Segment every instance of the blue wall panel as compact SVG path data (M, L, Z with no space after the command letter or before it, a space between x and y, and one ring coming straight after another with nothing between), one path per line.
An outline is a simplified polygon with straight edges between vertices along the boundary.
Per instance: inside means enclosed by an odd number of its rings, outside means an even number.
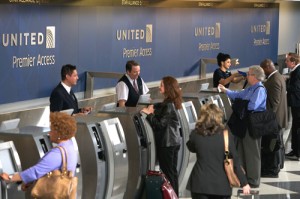
M220 52L228 53L233 57L238 57L240 61L239 67L247 67L254 64L258 64L265 58L277 59L279 12L278 8L232 8L228 9L200 8L117 7L87 6L40 6L0 5L0 32L1 38L0 55L0 79L1 89L0 104L46 97L50 95L51 91L60 80L60 70L62 65L69 63L77 66L80 78L78 85L73 89L77 92L85 90L85 71L124 72L126 60L134 59L141 63L142 76L146 82L160 80L162 76L169 75L179 77L198 74L199 58L214 58ZM116 81L96 81L95 89L115 86ZM16 58L27 58L31 57L34 61L25 63L26 67L15 62ZM218 66L209 66L207 71L212 73ZM46 47L46 41L53 41L54 46ZM123 52L127 50L135 50L134 54L129 55ZM125 39L120 37L123 30L128 32ZM13 36L17 36L17 42L11 41ZM46 31L47 27L49 31L48 35Z

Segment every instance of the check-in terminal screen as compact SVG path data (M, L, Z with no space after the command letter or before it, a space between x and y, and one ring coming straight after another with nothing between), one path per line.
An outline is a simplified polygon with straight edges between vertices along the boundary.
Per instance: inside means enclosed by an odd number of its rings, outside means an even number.
M197 119L193 111L192 106L186 106L186 109L188 117L189 123L195 123Z
M11 153L10 149L7 148L7 149L0 150L0 167L2 168L3 172L5 172L9 174L9 175L13 174L17 172L16 169L14 162L14 159Z
M119 131L118 124L116 123L111 123L113 124L108 124L107 128L109 136L113 145L117 145L121 143L120 133Z
M213 103L219 107L219 104L217 99L215 99L214 98Z

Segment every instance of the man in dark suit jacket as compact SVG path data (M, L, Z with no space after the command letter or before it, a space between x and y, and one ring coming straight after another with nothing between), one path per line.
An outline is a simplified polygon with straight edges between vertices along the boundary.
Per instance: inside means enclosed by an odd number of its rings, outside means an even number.
M78 106L78 102L76 97L71 88L75 85L77 84L78 76L77 69L76 71L76 66L69 64L62 66L61 73L61 81L52 92L50 98L50 111L53 112L60 111L68 109L74 109L73 114L73 115L78 114L85 114L91 111L91 107L86 107L79 109Z
M277 120L281 128L286 128L288 125L288 115L286 93L286 83L284 78L276 69L273 63L270 59L266 59L259 64L263 69L267 78L264 84L267 91L267 103L266 101L267 110L272 110L276 115ZM283 167L284 153L284 145L282 139L282 131L280 132L274 132L274 134L262 137L262 170L261 177L278 177L279 169ZM273 143L277 143L277 148ZM273 150L269 149L272 148Z
M292 125L291 129L292 137L291 143L292 141L292 151L289 153L285 155L288 157L297 160L299 160L300 154L299 155L300 146L299 139L297 133L298 131L300 134L300 79L300 57L298 54L294 53L288 53L285 62L288 68L291 70L287 85L287 98L288 104L291 108L292 118Z
M267 75L267 79L264 84L264 85L267 91L267 109L272 111L276 113L276 117L278 122L281 127L282 128L286 128L288 124L288 113L287 109L286 88L286 83L284 78L276 69L273 63L270 59L265 59L260 65L264 70L266 77Z

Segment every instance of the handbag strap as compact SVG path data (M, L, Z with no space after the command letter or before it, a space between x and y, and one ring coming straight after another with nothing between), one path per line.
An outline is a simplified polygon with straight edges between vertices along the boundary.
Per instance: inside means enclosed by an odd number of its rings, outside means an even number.
M229 152L228 145L229 144L228 137L228 130L225 129L223 133L224 133L224 140L225 152Z
M225 156L227 162L229 158L229 144L228 131L226 128L223 132L224 136L224 142Z
M59 148L61 153L62 159L62 165L61 169L62 173L67 172L67 154L65 148L61 146L57 146L57 148Z

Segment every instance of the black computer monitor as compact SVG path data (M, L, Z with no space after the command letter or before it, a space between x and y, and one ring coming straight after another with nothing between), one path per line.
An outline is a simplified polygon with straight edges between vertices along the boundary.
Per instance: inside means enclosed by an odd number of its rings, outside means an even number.
M4 172L10 175L20 171L21 170L21 166L19 156L15 147L12 141L7 141L9 142L1 142L0 145L0 171L1 169L3 173Z
M20 120L20 118L16 118L14 119L6 120L1 122L0 125L0 130L5 130L14 129L18 127Z

